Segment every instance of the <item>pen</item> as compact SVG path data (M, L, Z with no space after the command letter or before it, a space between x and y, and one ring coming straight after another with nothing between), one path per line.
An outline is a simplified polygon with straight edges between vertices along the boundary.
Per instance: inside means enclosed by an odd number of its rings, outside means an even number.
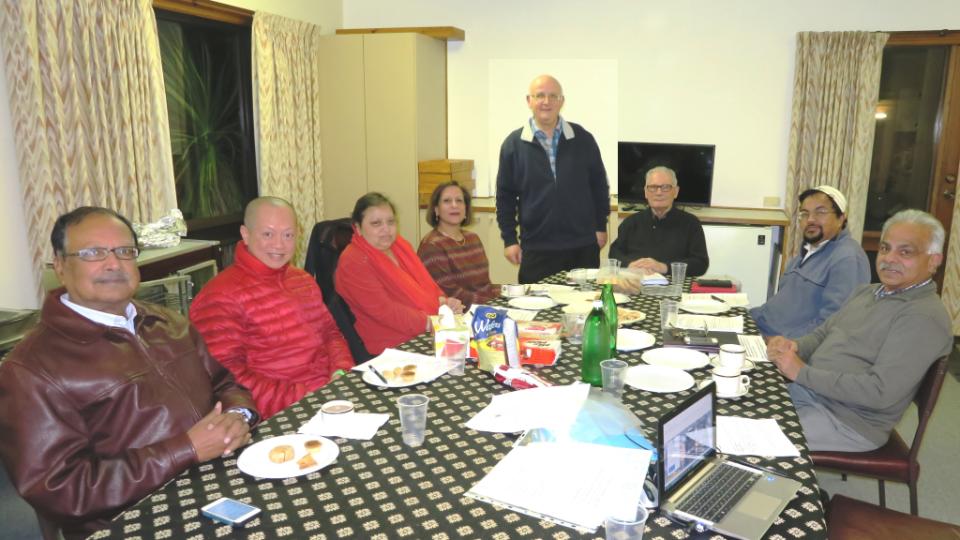
M725 303L727 302L722 298L715 295L711 295L711 298L720 302Z
M370 364L369 369L369 370L375 374L384 384L389 384L388 382L382 374L377 370L375 366L371 365Z
M733 456L729 454L725 454L723 458L728 461L749 467L755 469L761 470L779 476L785 476L783 473L770 467L762 465L753 464L746 460L741 459Z

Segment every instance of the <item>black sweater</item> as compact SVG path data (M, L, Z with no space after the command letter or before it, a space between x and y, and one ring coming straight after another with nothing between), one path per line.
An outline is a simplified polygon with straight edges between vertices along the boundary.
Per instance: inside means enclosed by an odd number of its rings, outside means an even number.
M596 232L605 232L609 211L609 188L599 149L592 135L579 125L565 121L567 127L559 139L556 165L557 177L552 174L547 154L539 142L535 140L529 127L519 129L511 133L502 144L497 179L497 218L504 245L509 246L517 243L517 226L519 221L521 247L542 252L583 247L597 242Z
M610 257L620 260L623 266L627 266L630 262L642 258L652 258L669 266L673 262L687 262L686 276L700 276L707 272L709 261L702 225L696 216L675 207L670 209L663 219L656 218L649 207L630 216L620 224L617 238L610 247Z

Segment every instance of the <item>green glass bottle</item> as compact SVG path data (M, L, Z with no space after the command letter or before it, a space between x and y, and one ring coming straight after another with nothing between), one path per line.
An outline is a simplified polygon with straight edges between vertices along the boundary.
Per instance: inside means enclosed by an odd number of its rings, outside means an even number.
M595 300L591 311L585 320L583 332L581 372L581 380L594 386L602 387L602 378L600 364L603 360L610 358L609 331L603 309L603 303L599 300Z
M615 301L612 284L607 283L602 286L601 300L603 305L603 309L608 327L610 335L609 343L610 347L610 358L616 358L617 342L618 318L616 299Z

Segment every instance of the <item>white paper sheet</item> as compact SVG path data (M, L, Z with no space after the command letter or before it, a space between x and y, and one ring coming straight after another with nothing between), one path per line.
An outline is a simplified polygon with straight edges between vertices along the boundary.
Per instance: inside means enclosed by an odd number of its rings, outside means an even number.
M587 531L595 531L607 516L624 516L634 514L639 503L651 455L651 451L574 442L544 442L515 447L479 482L465 494L476 499L506 506L516 511Z
M567 428L573 423L589 392L590 384L578 384L527 389L494 396L489 404L466 423L466 427L479 431L513 433L540 427L555 428Z
M745 358L755 362L769 362L766 352L766 343L761 336L755 335L738 335L739 344L745 348Z
M683 293L681 299L682 303L695 302L701 302L709 300L718 300L727 304L732 307L746 307L750 305L747 293Z
M771 457L799 456L799 450L790 441L783 432L775 419L749 419L740 417L724 416L717 416L717 448L723 453L735 455L753 455Z
M728 317L704 315L684 314L678 314L677 319L676 326L680 328L689 329L703 329L705 324L708 331L723 332L731 332L742 333L744 322L742 316Z
M331 420L327 421L322 412L318 412L308 421L301 426L297 433L333 437L340 437L352 439L369 440L373 438L381 426L390 418L390 414L382 413L361 413L353 412L334 416Z

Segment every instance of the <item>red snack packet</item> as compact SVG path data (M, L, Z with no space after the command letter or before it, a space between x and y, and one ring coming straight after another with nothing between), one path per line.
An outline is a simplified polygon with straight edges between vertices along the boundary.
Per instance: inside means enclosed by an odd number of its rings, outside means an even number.
M511 368L506 365L499 365L494 368L493 372L495 380L514 389L527 389L531 388L553 386L553 383L542 377L534 374L522 368Z

